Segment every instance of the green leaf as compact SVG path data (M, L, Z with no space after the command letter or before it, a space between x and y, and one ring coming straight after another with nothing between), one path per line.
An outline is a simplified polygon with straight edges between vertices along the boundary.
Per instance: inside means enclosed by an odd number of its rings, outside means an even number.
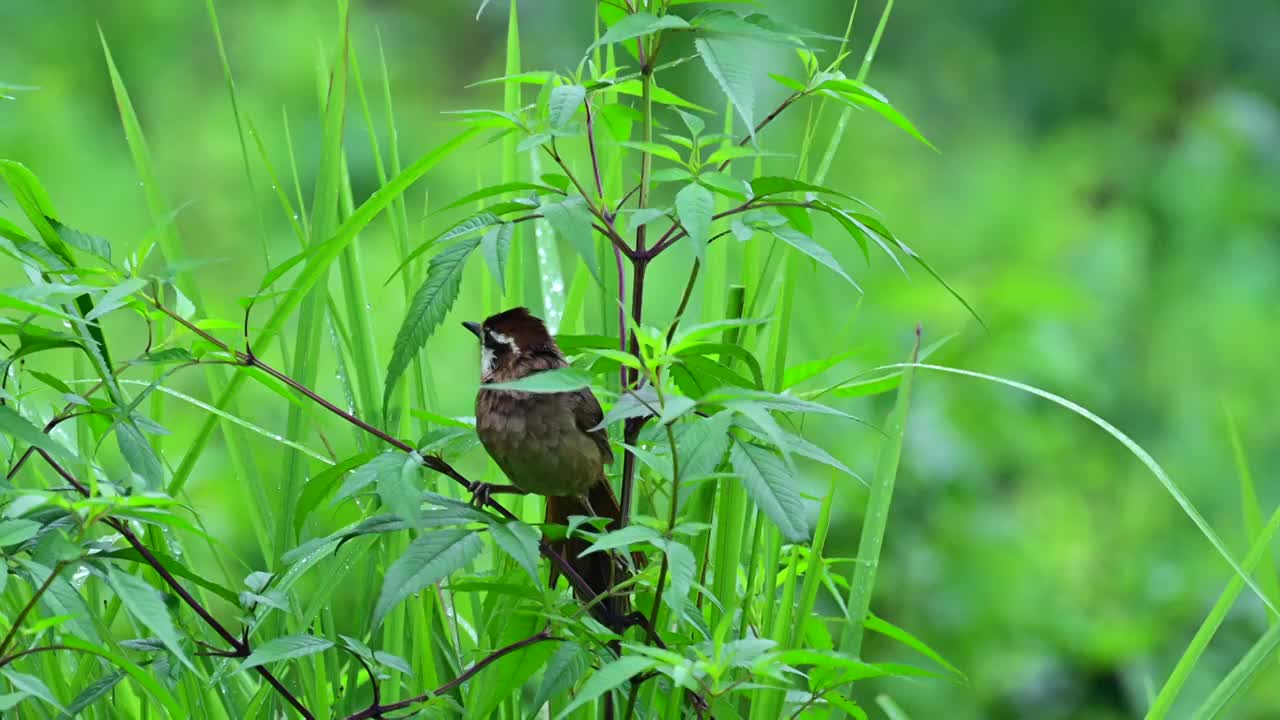
M656 659L642 656L624 656L602 667L591 675L568 705L556 716L556 720L561 720L580 707L627 681L636 675L651 669L659 663Z
M69 450L55 441L47 434L43 432L15 411L11 405L0 405L0 431L12 436L16 439L41 449L61 460L73 463L79 462L76 456Z
M899 127L934 151L939 151L904 115L886 101L865 93L830 91L823 91L827 95L833 97L852 107L858 108L865 107L872 110Z
M630 525L625 528L607 533L599 537L592 545L582 552L583 556L599 551L604 551L651 541L660 537L660 533L651 527L640 525Z
M861 287L847 273L836 259L830 252L803 233L789 227L778 227L771 230L772 234L779 239L835 272L852 285L858 292L862 292Z
M744 200L747 196L748 185L744 181L734 177L728 173L713 170L702 172L697 179L698 183L734 200Z
M557 235L569 244L580 257L598 284L602 284L599 265L597 258L592 225L593 217L583 198L575 196L558 203L544 204L539 210Z
M74 717L98 700L107 695L127 674L122 671L110 671L97 680L87 686L67 705L66 712L68 717Z
M879 633L895 640L919 652L961 678L966 677L956 666L949 662L925 643L908 632L872 614L863 622L866 629Z
M144 480L148 489L154 490L163 487L164 467L155 451L132 420L121 420L115 424L117 444L122 455L133 471Z
M376 456L353 471L343 483L333 501L335 504L353 496L360 492L369 485L378 482L382 478L391 474L399 475L408 455L398 450L388 450Z
M452 306L460 290L462 274L467 258L480 241L472 239L460 242L444 250L431 259L426 278L413 297L395 340L384 386L383 406L388 408L397 381Z
M712 193L697 183L691 183L678 192L674 201L678 218L688 234L689 241L693 244L696 258L700 261L704 260L710 235L710 230L715 201Z
M554 130L564 130L572 120L577 111L582 105L586 95L586 89L579 85L561 85L554 88L551 93L548 105L550 126Z
M109 263L111 259L111 247L109 242L103 238L87 234L67 226L52 218L46 218L56 231L61 239L70 246L98 257Z
M771 43L803 48L804 44L797 36L821 37L838 41L841 38L833 38L799 28L786 26L761 13L754 13L744 16L729 10L719 9L711 9L698 14L690 23L699 33L708 32L720 35L738 36Z
M155 549L150 549L150 555L158 561L172 575L192 582L221 597L234 605L238 601L235 593L225 587L213 582L206 576L189 570L186 566L171 556ZM143 564L149 564L150 560L143 557L136 549L129 547L94 556Z
M795 486L797 478L792 477L782 459L766 449L736 440L730 452L735 473L740 476L752 500L774 523L789 542L801 543L807 540L809 530L804 520L804 505Z
M154 674L143 669L123 655L109 651L101 647L86 642L74 636L62 636L61 642L76 650L98 656L113 666L123 671L140 686L144 688L168 713L171 718L187 716L179 702L154 676ZM87 687L68 708L68 713L89 692Z
M378 479L378 495L383 506L399 517L412 522L418 518L422 503L422 493L418 480L422 467L421 462L413 455L407 455L402 458L400 466L393 472L383 472Z
M581 370L570 367L539 372L514 381L497 383L488 383L481 385L481 390L507 390L531 393L554 393L575 391L590 386L591 376Z
M66 711L57 698L44 682L38 677L17 672L5 666L0 672L17 689L31 696L37 697L61 711Z
M514 225L510 223L503 223L485 232L481 241L481 251L500 289L505 293L505 282L504 273L514 233Z
M705 129L705 121L696 115L678 109L676 110L692 136L699 136Z
M731 40L713 37L699 37L694 40L697 51L708 71L719 85L743 121L750 135L754 139L754 83L751 69L755 59L741 45Z
M681 430L677 436L680 470L682 478L691 479L712 474L725 456L731 437L729 429L733 416L731 412L722 412L707 418L697 418L690 422L681 424Z
M142 578L110 567L107 574L107 581L123 605L135 619L154 633L169 651L191 670L195 668L182 650L179 636L170 616L161 592Z
M248 669L268 663L302 657L325 651L334 646L333 641L311 635L292 635L273 639L257 647L242 663L240 670Z
M681 543L669 540L665 540L657 544L665 551L668 562L668 577L670 586L663 594L663 601L670 607L675 618L682 618L696 570L696 562L691 550Z
M457 223L406 255L403 261L397 267L385 282L388 283L393 279L421 254L449 241L469 235L489 226L502 222L501 218L490 212L481 212Z
M391 566L386 573L374 613L374 626L379 625L389 610L409 596L436 582L472 561L484 548L476 531L458 528L433 531L418 537Z
M553 194L563 194L563 188L558 188L548 185L526 182L510 182L487 187L468 194L447 205L431 212L433 215L470 204L488 198L512 192L525 191L543 192Z
M0 548L19 544L35 536L42 524L32 520L17 519L0 521Z
M671 147L662 143L639 141L626 141L618 144L625 147L666 159L675 163L683 165L685 161L678 151Z
M541 536L537 529L517 520L504 523L495 523L490 529L496 543L524 569L528 572L535 584L539 583L538 566L540 553L539 544Z
M591 656L583 647L572 641L562 642L547 663L542 680L531 706L531 711L536 714L551 698L559 696L573 687L590 666Z
M658 17L646 12L636 12L625 16L613 25L594 43L588 49L588 53L595 48L608 44L617 43L644 36L667 29L689 29L689 23L682 18L674 15L666 15Z
M124 305L132 295L147 285L148 281L142 278L134 277L125 280L111 289L95 303L94 309L85 316L85 321L92 321Z
M856 199L845 193L823 186L813 184L791 178L775 176L764 176L751 179L750 184L754 197L761 198L771 195L788 192L808 192L834 195L851 200Z

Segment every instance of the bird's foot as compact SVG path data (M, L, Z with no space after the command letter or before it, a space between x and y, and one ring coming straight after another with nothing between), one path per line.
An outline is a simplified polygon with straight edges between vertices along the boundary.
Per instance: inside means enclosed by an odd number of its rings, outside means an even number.
M494 484L483 482L470 482L467 488L472 494L471 503L477 507L482 507L488 504L494 494L512 494L523 495L529 493L513 485Z

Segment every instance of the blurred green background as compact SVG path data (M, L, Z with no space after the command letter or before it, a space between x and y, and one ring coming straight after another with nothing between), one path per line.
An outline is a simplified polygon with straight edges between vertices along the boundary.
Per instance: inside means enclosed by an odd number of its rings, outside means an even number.
M837 278L815 273L799 297L792 360L856 351L828 380L906 357L917 322L927 341L960 332L934 360L1037 385L1083 404L1134 437L1170 472L1240 558L1248 546L1226 413L1233 415L1266 512L1280 500L1280 378L1280 41L1280 4L1267 0L1128 2L1063 0L936 2L898 2L868 82L889 95L942 151L937 155L870 113L854 116L828 182L867 200L978 309L987 330L922 272L907 280L880 256L868 268L843 238L824 238L868 291L860 303ZM926 681L883 685L914 718L1103 718L1140 716L1231 572L1152 476L1114 440L1072 413L1010 390L959 377L925 374L919 380L874 610L925 639L971 677L969 687ZM255 158L257 196L248 191L233 117L203 2L144 0L121 3L0 1L0 82L37 87L0 102L0 155L27 163L47 185L65 222L109 238L123 251L152 228L116 110L98 36L100 27L127 83L191 255L222 260L198 271L208 314L235 319L267 267L259 241L265 232L274 263L297 251ZM502 73L507 3L496 2L476 19L477 2L360 1L350 26L366 82L375 89L379 35L390 67L402 153L410 161L456 131L443 110L502 105L498 86L464 87ZM309 197L320 135L316 67L337 45L336 13L331 2L222 0L217 6L244 110L254 120L279 170L288 166L281 109L287 109L305 192ZM520 7L525 68L573 69L592 35L589 3L531 0ZM1258 637L1269 619L1247 592L1202 661L1179 707L1186 713ZM207 454L189 489L214 534L251 556L250 530L237 520L238 494L217 451ZM443 414L470 414L476 350L450 319L428 348ZM382 362L403 313L399 284L381 285L396 263L389 228L379 220L362 237ZM435 207L499 176L497 145L447 161L412 191L411 208L421 208L424 188ZM873 466L876 438L858 426L809 424L807 433L862 473ZM769 2L762 6L788 20L837 35L844 30L850 2ZM378 186L363 121L353 105L346 132L357 204ZM865 493L846 479L828 554L852 557ZM1238 718L1280 715L1280 672L1270 671L1234 709ZM659 267L647 310L655 324L670 319L685 271ZM793 53L762 47L760 109L767 110L785 94L764 72L800 73ZM691 65L671 73L668 88L721 108L716 87ZM255 390L244 411L252 422L282 431L287 408L275 396ZM768 149L796 152L804 111L786 116L763 136ZM201 413L184 405L166 419L177 435L164 443L173 462ZM481 262L475 261L454 315L459 319L481 313ZM883 4L872 0L858 10L854 59L860 58ZM860 415L882 419L891 398L846 403ZM279 446L257 438L261 469L278 468ZM144 342L141 329L120 318L117 333ZM830 478L812 467L811 489L821 493ZM767 166L777 174L792 172L795 162L779 158ZM201 393L194 372L174 386ZM1 268L3 285L19 284L15 268Z

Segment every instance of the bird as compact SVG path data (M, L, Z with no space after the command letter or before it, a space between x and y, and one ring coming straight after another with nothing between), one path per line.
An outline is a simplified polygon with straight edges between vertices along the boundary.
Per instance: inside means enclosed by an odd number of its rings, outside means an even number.
M615 459L603 421L603 410L589 388L553 393L535 393L504 389L489 389L482 386L477 391L475 406L476 430L481 443L512 485L473 484L472 490L481 502L493 493L536 494L546 497L546 523L567 526L570 516L579 515L607 518L606 530L618 529L622 511L603 469ZM524 307L515 307L486 318L481 324L470 320L461 324L481 341L481 382L487 384L510 382L569 365L543 321ZM580 537L550 542L553 548L598 595L627 577L630 570L608 551L581 556L590 544ZM593 614L606 625L624 624L628 606L625 597L611 596L593 608ZM559 575L554 564L549 579L553 587ZM584 600L583 593L575 587L575 593Z

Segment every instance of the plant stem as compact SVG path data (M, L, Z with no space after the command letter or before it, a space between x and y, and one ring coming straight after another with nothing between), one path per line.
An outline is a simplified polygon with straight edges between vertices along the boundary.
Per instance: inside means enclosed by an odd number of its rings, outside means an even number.
M216 620L204 605L186 590L151 551L130 529L126 523L115 518L107 517L103 521L122 536L139 554L144 560L181 599L191 609L235 651L235 657L246 657L252 652L246 640L238 639L224 626ZM252 668L307 720L313 720L314 716L290 690L264 666L259 665ZM91 496L89 488L72 475L42 448L37 448L37 452L53 470L85 497Z
M401 710L448 692L464 683L489 665L510 654L526 647L546 641L559 639L553 637L547 629L534 635L496 650L474 664L455 678L432 691L401 701L380 706L375 699L374 704L359 712L347 716L344 720L367 720L375 718L382 718L384 713Z

